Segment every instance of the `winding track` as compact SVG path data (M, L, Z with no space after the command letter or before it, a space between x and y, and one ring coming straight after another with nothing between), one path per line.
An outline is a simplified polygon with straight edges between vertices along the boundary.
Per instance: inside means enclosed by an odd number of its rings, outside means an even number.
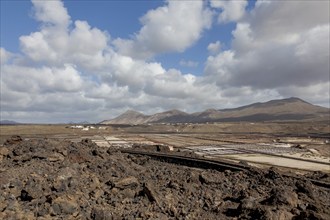
M240 171L249 170L250 167L244 165L221 160L214 160L203 158L195 158L184 156L171 154L167 154L156 152L138 151L125 148L126 149L121 149L121 152L126 153L150 156L151 158L166 162L201 168L207 169L224 170ZM296 179L300 179L304 181L308 180L314 184L314 185L324 187L330 189L330 183L322 181L309 178L301 177L285 174L284 176L292 177ZM244 144L244 142L235 141L227 140L221 140L213 138L205 137L201 137L191 136L188 138L196 139L214 141L219 141L227 143L236 144ZM47 137L52 138L75 139L79 139L82 137L79 135L57 135ZM168 143L152 138L139 135L138 136L147 140L153 141L155 143L168 144ZM42 137L36 136L30 136L28 135L24 138L35 139L40 139L45 137L43 135ZM306 159L299 159L300 160L313 163L324 163L320 162ZM256 152L252 150L243 149L244 151L248 151L251 153L256 153L260 154L260 152ZM181 136L179 141L183 143L185 136ZM286 156L278 155L269 154L269 155L281 157L285 157ZM174 136L169 138L173 140L177 140ZM297 159L290 157L287 159ZM325 164L330 166L329 162ZM267 152L263 154L268 154Z
M259 154L289 159L294 160L307 162L311 163L327 165L330 167L330 163L326 162L319 161L301 158L298 158L289 156L281 155L273 153L264 152L256 150L247 149L241 148L235 148L234 150L238 152L254 154ZM225 140L221 140L213 138L203 137L189 136L189 138L193 139L211 141L218 142L222 142L232 144L246 144L245 142L237 141ZM168 144L168 142L162 141L148 137L143 137L146 138L148 140L155 142L153 143ZM180 138L179 141L183 142L182 138L186 136L177 136ZM231 149L233 149L231 147L220 144L222 148L223 147L227 147ZM168 139L176 140L176 137L168 137Z
M192 167L207 169L213 169L221 171L227 170L236 171L247 171L251 169L251 167L246 165L240 164L232 163L228 161L220 160L214 160L202 158L196 158L179 155L164 153L145 151L136 150L128 149L121 149L120 151L123 153L134 154L139 155L148 156L154 159L170 163L178 164L187 166ZM306 181L307 180L317 186L326 188L330 190L330 182L326 182L309 178L296 176L297 175L281 174L284 176L294 178L300 180Z

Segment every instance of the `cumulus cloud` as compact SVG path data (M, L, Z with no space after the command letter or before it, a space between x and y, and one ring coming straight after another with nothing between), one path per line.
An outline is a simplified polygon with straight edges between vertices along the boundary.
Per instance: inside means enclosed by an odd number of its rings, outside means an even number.
M214 0L211 0L210 3L211 7L219 9L221 9L221 11L218 17L218 22L221 23L234 22L239 20L243 17L245 13L245 9L248 4L248 1L246 0L225 1Z
M87 22L78 20L74 22L73 26L69 25L72 23L71 18L68 13L62 2L58 0L52 1L41 1L33 0L32 2L34 6L35 17L42 25L39 31L30 34L19 38L21 50L25 55L26 59L30 59L30 63L36 63L48 65L55 65L59 66L65 63L73 63L84 68L93 68L97 66L102 66L104 60L103 53L108 47L108 41L110 37L107 32L104 32L96 28L92 28Z
M35 17L37 20L43 22L44 25L53 25L57 26L66 27L69 25L70 21L70 17L68 14L67 10L63 5L63 3L59 0L48 1L32 0L33 6L34 4Z
M25 55L34 62L43 63L50 65L59 65L70 62L78 64L84 68L88 68L102 65L104 61L103 52L108 48L107 42L109 39L107 32L103 32L96 28L91 28L87 22L78 20L74 22L74 28L68 30L64 27L59 28L47 27L49 26L43 27L40 31L32 33L29 35L20 37L20 45Z
M165 6L149 11L141 18L141 22L143 25L139 32L131 39L115 39L114 44L120 53L135 58L144 59L152 57L158 54L170 52L182 52L194 44L201 37L204 30L210 28L212 19L212 14L210 10L206 8L204 2L200 0L193 1L188 4L184 1L179 1L169 0Z
M317 0L313 1L257 1L256 6L245 20L253 26L253 31L258 38L272 40L282 42L290 42L299 36L299 34L311 29L319 25L324 25L329 24L329 12L330 2L328 1Z
M41 23L40 29L19 38L21 53L14 54L1 47L1 117L26 122L61 122L89 120L96 122L116 116L128 108L138 110L148 114L175 108L190 112L213 108L233 107L254 102L291 96L297 96L325 106L329 99L329 12L325 10L330 2L324 1L314 3L285 1L257 2L253 11L245 12L246 1L211 2L212 9L201 1L167 1L164 6L149 11L141 18L142 28L130 39L112 39L109 33L92 26L86 21L77 20L72 21L68 12L61 1L33 1L36 19ZM204 72L200 77L174 69L167 69L156 59L158 54L170 52L181 52L194 45L202 36L204 31L211 27L211 22L214 9L219 10L221 23L237 22L235 29L232 33L231 49L222 50L220 41L210 42L207 47L210 55L206 58ZM203 62L182 59L179 64L183 66L195 67ZM152 61L147 59L153 57Z
M34 92L41 93L45 93L54 91L65 92L81 91L83 82L81 78L79 73L71 65L67 65L63 68L51 68L49 67L35 68L20 66L11 65L7 65L2 67L2 81L8 86L16 91L27 92L33 93Z
M214 81L220 86L232 86L236 87L245 86L249 86L258 89L271 89L278 91L286 87L295 88L309 87L324 82L329 82L329 21L325 18L329 16L328 6L329 2L325 1L315 2L274 1L270 2L257 4L256 8L243 20L237 24L236 28L233 33L232 49L223 51L216 55L210 56L207 60L205 68L205 74L209 81ZM306 93L301 93L303 98ZM327 95L324 99L330 99ZM289 19L294 17L293 22ZM298 93L291 92L297 96ZM291 13L297 10L298 13ZM306 18L306 14L311 18ZM289 93L279 93L284 95Z
M215 41L217 42L211 43L209 44L207 48L207 50L210 52L208 53L215 54L219 53L221 49L221 45L220 41Z
M194 100L188 95L192 92L204 98L210 95L207 89L202 86L195 85L195 76L184 74L177 70L166 70L160 63L143 61L121 53L115 52L111 45L111 39L108 33L91 26L85 21L76 20L72 22L62 2L56 1L46 1L42 3L34 1L36 19L42 23L40 30L20 38L20 46L23 53L21 56L14 56L13 62L9 62L10 53L2 48L1 53L1 102L2 116L39 122L45 121L60 120L75 116L69 112L77 112L77 115L88 117L95 121L114 116L127 108L132 108L145 111L157 109L165 110L172 107L186 107L184 99ZM169 23L168 27L173 27L176 32L183 26L188 26L188 33L182 32L183 41L187 40L191 43L199 38L202 30L207 26L204 15L208 15L202 2L195 2L190 15L198 15L195 21L199 24L184 25L182 21L175 24L175 19ZM178 18L184 13L191 11L183 4L169 2L163 9ZM160 9L146 13L144 27L153 28L157 24L150 20L159 15L161 21L165 22L165 18ZM58 115L63 119L56 119L52 115ZM172 40L167 43L170 48L172 42L177 43ZM40 117L49 117L51 114L52 118L37 118ZM171 47L181 50L175 45ZM61 16L57 17L57 11ZM189 47L188 43L183 47ZM177 106L181 100L182 104Z
M11 53L5 50L6 49L1 47L0 50L0 60L1 64L3 64L7 63L10 58L12 55Z
M307 86L300 86L292 85L278 88L277 90L280 95L286 97L292 96L297 97L304 97L304 100L313 103L324 106L330 108L330 99L329 101L330 93L330 85L329 81L330 79L328 77L328 81L326 81L314 84L311 84Z

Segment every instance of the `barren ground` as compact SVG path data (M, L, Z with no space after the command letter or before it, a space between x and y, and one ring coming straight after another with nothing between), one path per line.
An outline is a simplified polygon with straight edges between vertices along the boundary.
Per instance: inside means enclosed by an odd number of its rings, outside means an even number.
M34 125L0 126L0 212L0 219L160 219L330 219L330 192L328 188L316 186L303 177L308 176L326 182L330 180L328 167L329 157L329 126L325 123L260 123L256 124L246 123L227 123L229 124L113 126L102 129L91 129L87 131L69 128L65 125ZM249 171L209 170L173 164L154 160L149 157L119 153L122 147L130 147L134 144L147 145L168 145L174 147L174 151L192 153L208 158L230 159L237 162L244 161L253 166ZM283 174L288 172L302 173L301 179L295 179ZM307 161L286 158L281 160L281 156L302 158ZM19 137L9 138L13 135L21 135L22 141ZM284 163L299 164L292 167Z

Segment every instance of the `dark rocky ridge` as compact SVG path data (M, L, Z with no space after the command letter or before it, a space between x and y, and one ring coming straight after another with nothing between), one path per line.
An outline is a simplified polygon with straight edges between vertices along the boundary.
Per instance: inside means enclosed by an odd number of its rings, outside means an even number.
M153 160L147 157L124 154L110 148L100 148L89 140L84 140L79 143L47 139L43 140L23 140L19 137L13 137L0 148L0 219L155 219L288 219L329 219L330 213L330 190L314 186L307 180L299 180L283 176L280 172L275 169L263 170L257 169L241 172L205 170L176 165ZM328 178L328 174L319 173L311 174L319 179Z

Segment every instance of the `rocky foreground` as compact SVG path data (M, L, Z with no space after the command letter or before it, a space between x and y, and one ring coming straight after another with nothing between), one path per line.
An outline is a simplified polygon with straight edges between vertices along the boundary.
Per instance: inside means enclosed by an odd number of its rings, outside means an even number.
M79 143L55 140L23 140L19 137L14 137L0 147L0 219L155 219L288 219L330 219L330 190L312 185L308 180L299 180L283 176L274 169L265 170L253 169L243 172L205 170L176 165L153 160L147 157L123 154L114 149L100 148L89 140L84 140ZM317 173L319 178L330 178L327 174Z

